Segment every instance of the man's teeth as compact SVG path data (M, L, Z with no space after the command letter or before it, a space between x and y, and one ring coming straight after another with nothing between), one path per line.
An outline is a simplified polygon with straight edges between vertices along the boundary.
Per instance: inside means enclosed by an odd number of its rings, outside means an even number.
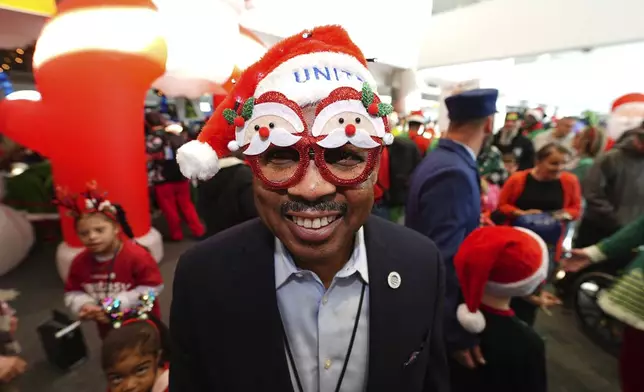
M337 217L333 216L311 219L292 216L291 219L299 226L307 228L311 228L316 229L327 226L334 221Z

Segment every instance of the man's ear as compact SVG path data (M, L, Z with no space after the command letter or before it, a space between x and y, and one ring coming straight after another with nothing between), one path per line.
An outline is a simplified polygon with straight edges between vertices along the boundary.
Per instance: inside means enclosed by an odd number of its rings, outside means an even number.
M494 119L494 115L487 117L485 127L485 132L486 134L490 134L493 133Z

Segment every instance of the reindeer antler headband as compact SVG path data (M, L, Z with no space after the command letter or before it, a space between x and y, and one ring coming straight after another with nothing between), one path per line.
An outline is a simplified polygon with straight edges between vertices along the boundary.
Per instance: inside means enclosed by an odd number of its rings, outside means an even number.
M98 192L96 182L91 182L87 184L87 190L79 194L70 194L67 189L57 188L54 204L67 209L67 213L73 217L77 218L85 214L100 213L107 215L111 219L116 220L116 216L117 210L107 198L107 192Z

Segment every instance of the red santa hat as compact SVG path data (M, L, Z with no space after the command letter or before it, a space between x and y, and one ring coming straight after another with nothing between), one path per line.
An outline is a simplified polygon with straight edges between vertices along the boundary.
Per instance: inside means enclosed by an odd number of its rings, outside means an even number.
M635 103L640 104L644 103L644 94L638 93L630 93L620 97L614 101L612 106L611 111L615 111L618 108L624 105Z
M340 87L350 87L360 92L366 84L371 90L376 91L376 82L367 68L367 61L358 47L353 43L345 30L338 26L323 26L287 38L270 48L263 58L248 68L239 79L230 93L217 109L202 131L197 140L187 143L178 151L177 160L184 175L190 178L206 179L215 175L219 169L218 159L243 146L245 141L240 137L239 132L251 114L255 116L262 111L256 99L269 92L283 104L280 114L297 131L304 130L303 121L294 108L284 103L289 100L301 107L320 102L334 90ZM391 141L392 137L385 137L385 142ZM268 106L271 102L262 102Z
M411 111L410 113L407 117L407 122L414 122L423 124L426 122L426 118L421 110Z
M539 108L535 108L537 109L531 109L526 112L526 115L529 115L535 118L536 121L539 122L543 120L544 116L544 114L543 109Z
M548 251L545 242L535 233L527 229L503 226L477 228L465 239L454 258L454 264L465 302L457 307L457 319L466 330L472 333L479 333L485 329L485 319L479 309L484 292L500 297L515 297L529 295L546 279L549 261Z

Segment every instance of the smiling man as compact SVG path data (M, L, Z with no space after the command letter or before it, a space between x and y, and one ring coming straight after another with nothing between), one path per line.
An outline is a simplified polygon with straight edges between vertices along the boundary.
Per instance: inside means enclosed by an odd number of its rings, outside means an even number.
M260 391L333 392L448 391L448 375L442 337L442 304L444 292L444 274L436 246L424 236L371 215L378 165L383 146L393 141L386 118L392 108L380 102L364 56L340 27L328 25L288 38L270 49L262 60L248 68L204 129L198 140L185 145L177 154L184 176L206 179L218 172L218 159L236 150L243 152L254 174L255 203L260 218L236 226L200 243L181 257L175 276L170 328L176 351L171 368L171 390L197 392L241 392Z

